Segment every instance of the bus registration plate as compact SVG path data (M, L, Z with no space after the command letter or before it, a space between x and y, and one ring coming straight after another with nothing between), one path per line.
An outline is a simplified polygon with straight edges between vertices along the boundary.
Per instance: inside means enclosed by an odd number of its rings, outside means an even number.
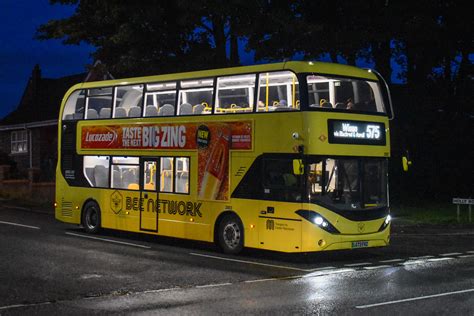
M352 242L352 249L359 248L363 248L368 247L368 241L354 241L356 242Z

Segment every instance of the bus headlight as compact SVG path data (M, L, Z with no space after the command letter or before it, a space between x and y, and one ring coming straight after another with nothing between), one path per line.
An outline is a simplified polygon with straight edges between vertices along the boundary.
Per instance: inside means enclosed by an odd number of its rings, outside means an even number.
M378 231L380 232L384 230L390 223L392 219L392 218L390 214L388 214L382 224Z
M314 223L319 226L321 226L322 225L324 221L322 217L320 216L316 216L314 219Z
M340 233L331 223L322 216L319 214L313 211L307 210L299 210L295 213L312 223L316 225L322 229L330 233L336 234Z

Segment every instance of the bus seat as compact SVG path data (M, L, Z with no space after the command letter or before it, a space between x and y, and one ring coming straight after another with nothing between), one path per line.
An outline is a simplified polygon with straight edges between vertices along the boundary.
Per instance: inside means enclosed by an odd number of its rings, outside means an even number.
M81 112L77 113L74 113L73 115L73 119L76 120L83 119L83 113Z
M329 102L324 102L321 106L324 108L333 108L332 104Z
M64 120L73 120L74 119L74 115L72 114L67 114L64 116Z
M335 108L338 109L346 109L346 105L342 102L338 102L335 104Z
M102 165L98 165L94 166L94 174L95 186L100 187L108 187L108 168Z
M187 103L184 103L179 106L179 115L192 115L193 113L193 108L191 104Z
M130 183L127 188L127 189L132 190L139 190L139 186L138 183Z
M138 178L134 171L135 170L124 170L122 176L122 187L125 188L129 188L130 185L137 182Z
M131 89L124 94L120 103L117 107L130 108L135 107L140 105L140 103L142 96L142 92L139 90Z
M287 101L285 100L280 100L279 105L279 106L283 107L287 107L288 105L287 106Z
M165 104L159 109L158 114L160 116L173 116L174 114L174 107L172 105L168 104Z
M275 107L274 111L291 111L294 109L289 107L283 106L277 106L279 107Z
M157 108L153 105L148 105L145 109L145 117L149 117L158 116L158 112Z
M194 115L198 115L202 114L203 110L204 110L205 106L204 104L196 104L193 108L193 113Z
M132 117L139 117L141 116L141 112L142 112L140 107L136 106L129 108L129 115L127 116Z
M102 108L99 113L99 117L102 118L110 118L111 114L111 109L109 108Z
M87 179L91 182L91 186L93 186L94 188L95 184L94 173L94 168L85 168L85 175Z
M180 193L187 193L188 191L188 180L189 176L187 171L184 171L177 173L177 176L176 191Z
M163 170L161 174L161 185L160 187L162 191L168 192L172 192L172 178L173 174L172 170Z
M121 188L123 187L122 182L122 178L120 170L116 169L114 170L113 171L112 177L113 181L112 186L114 188Z
M95 119L99 118L97 111L94 109L88 109L87 112L87 119Z
M127 110L125 108L121 107L117 107L115 110L115 118L121 118L129 116L127 114Z

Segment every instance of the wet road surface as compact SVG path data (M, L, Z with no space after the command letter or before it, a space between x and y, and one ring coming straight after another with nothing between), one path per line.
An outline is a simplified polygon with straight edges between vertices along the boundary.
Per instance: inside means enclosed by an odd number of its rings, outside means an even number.
M213 245L167 238L109 231L94 236L85 234L76 226L56 222L51 214L0 208L0 315L49 314L213 314L389 314L431 314L468 315L474 313L474 232L471 228L442 230L434 228L394 227L391 246L386 248L293 255L247 249L240 256L230 256L219 253Z

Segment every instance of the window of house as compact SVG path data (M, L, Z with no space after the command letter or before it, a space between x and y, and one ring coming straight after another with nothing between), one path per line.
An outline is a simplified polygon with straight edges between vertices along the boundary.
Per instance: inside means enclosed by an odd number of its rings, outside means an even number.
M112 157L112 176L111 187L118 189L139 190L139 157Z
M211 114L212 112L214 79L210 78L200 79L181 81L180 84L181 88L179 92L178 105L178 115L194 115Z
M300 106L299 87L298 80L295 74L289 71L284 71L280 72L262 73L259 76L258 101L257 111L261 112L276 111L286 111L299 110Z
M124 86L116 87L115 92L115 104L113 114L113 118L134 117L142 117L142 107L143 89L143 85L134 85L132 86ZM110 118L110 113L106 110L102 110L102 116L99 112L99 118Z
M111 118L112 102L112 87L107 87L105 88L100 88L92 89L88 90L88 96L86 99L86 106L85 119L90 120L88 119Z
M147 84L147 92L145 96L145 110L144 115L145 117L164 116L170 116L174 115L174 111L176 106L176 90L177 82L168 82L166 83L159 83Z
M100 187L105 188L109 187L109 176L110 156L84 156L83 167L83 171L84 175L91 187Z
M69 120L78 120L84 118L85 100L85 90L77 90L72 93L69 97L64 107L62 119L66 121Z
M11 153L24 153L28 152L28 131L26 130L23 130L19 131L13 131L11 134Z
M253 112L254 94L256 77L255 73L250 75L242 75L226 77L219 77L217 80L217 97L214 111L219 114L228 113L232 113Z

